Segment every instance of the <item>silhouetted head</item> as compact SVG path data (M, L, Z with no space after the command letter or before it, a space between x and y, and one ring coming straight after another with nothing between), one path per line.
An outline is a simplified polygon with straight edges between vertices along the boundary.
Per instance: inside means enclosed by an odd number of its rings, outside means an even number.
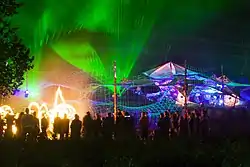
M21 112L19 115L19 117L22 117L24 114L24 112Z
M35 117L37 116L37 113L35 112L34 111L32 115Z
M195 118L195 113L191 113L191 118Z
M118 111L120 112L117 112L117 116L120 117L122 117L122 112Z
M203 112L203 116L207 116L208 114L207 115L207 110L203 110L202 114Z
M129 116L131 115L127 112L125 112L125 116Z
M108 113L108 117L111 117L112 115L112 113Z
M26 108L25 111L26 114L29 114L29 108Z
M101 118L100 114L96 113L96 118L99 119Z
M67 118L67 114L64 114L64 118L66 119Z
M75 119L78 120L79 120L79 115L77 114L75 114Z
M147 115L146 112L142 112L142 116L145 117Z
M169 117L169 112L167 111L165 111L164 114L165 117Z

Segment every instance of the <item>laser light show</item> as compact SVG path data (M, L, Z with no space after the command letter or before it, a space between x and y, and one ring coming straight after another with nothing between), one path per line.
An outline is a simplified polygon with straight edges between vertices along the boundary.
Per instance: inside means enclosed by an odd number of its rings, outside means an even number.
M98 167L127 166L132 167L155 166L206 166L250 166L249 158L247 153L250 143L248 139L250 132L250 30L250 1L206 0L58 0L0 0L0 150L3 155L0 166L17 167L76 167L89 166Z
M67 106L81 115L89 111L95 111L99 112L111 110L114 104L114 75L113 62L116 61L116 80L118 109L132 112L147 111L158 114L167 109L173 110L180 110L185 104L194 105L204 104L215 107L221 106L233 107L242 105L244 101L240 95L234 92L235 87L250 86L234 82L222 80L218 77L213 77L177 64L169 62L150 68L144 65L143 72L133 73L141 56L145 51L150 41L154 36L153 29L166 12L176 17L165 19L173 25L193 24L192 29L187 27L183 32L193 33L198 25L204 25L204 19L201 14L209 18L205 11L209 10L218 11L224 6L221 2L208 4L206 9L200 10L191 2L188 7L193 13L188 12L179 5L175 11L170 8L176 4L163 1L156 3L150 0L142 0L134 2L128 0L118 1L111 0L79 2L38 1L22 0L25 5L20 10L18 15L13 18L13 26L18 25L19 29L19 34L25 44L31 49L31 54L35 55L34 69L27 73L23 85L11 98L4 102L16 110L21 110L26 106L31 104L40 110L41 105L51 106L55 109L54 100L60 95L64 102L59 108ZM181 18L185 14L186 22Z
M160 14L162 3L156 4L149 1L132 3L124 1L105 1L77 2L70 5L75 10L70 10L67 2L60 3L60 7L56 2L44 1L39 3L39 12L35 13L33 18L28 16L31 3L38 7L38 4L34 4L27 0L23 1L26 5L22 8L14 23L20 25L20 34L23 38L25 43L31 48L32 52L36 56L34 73L38 73L45 70L48 71L48 66L53 66L50 64L45 65L43 61L49 61L54 62L51 53L55 57L59 57L63 61L74 67L87 73L92 77L103 84L113 84L112 69L112 64L115 59L117 62L117 81L119 82L124 78L129 77L138 57L146 44L151 32L154 23ZM30 89L39 82L42 76L35 74L30 74L30 78L29 83ZM146 8L141 11L136 9L134 5L142 5ZM65 7L67 5L67 11L61 12ZM34 12L34 5L31 10ZM55 64L54 69L58 68ZM29 26L26 24L29 20ZM30 35L26 34L28 30ZM24 19L26 17L26 22Z

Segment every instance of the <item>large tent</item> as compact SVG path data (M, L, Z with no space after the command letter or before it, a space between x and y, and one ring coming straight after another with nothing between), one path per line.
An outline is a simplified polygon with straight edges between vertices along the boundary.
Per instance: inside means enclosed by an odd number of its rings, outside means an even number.
M143 73L145 75L153 79L166 79L171 78L178 75L183 76L185 75L185 67L183 67L172 62L167 62L169 63L165 63L165 64L155 68L147 71ZM198 75L199 73L189 70L187 70L187 75L190 76Z
M189 91L188 95L191 99L192 96L196 98L201 95L205 97L212 97L213 101L216 95L216 103L221 103L219 99L223 99L223 94L230 99L239 99L239 97L234 93L233 88L238 87L245 87L250 85L233 82L228 78L226 76L216 77L211 76L211 77L204 75L204 74L187 69L185 72L185 68L172 62L168 62L153 69L147 71L143 73L146 76L151 80L153 80L160 88L162 92L168 91L169 87L174 88L178 88L178 92L181 93L185 82L183 81L186 79L188 85ZM212 101L207 98L206 100L209 104ZM186 71L186 76L185 74Z

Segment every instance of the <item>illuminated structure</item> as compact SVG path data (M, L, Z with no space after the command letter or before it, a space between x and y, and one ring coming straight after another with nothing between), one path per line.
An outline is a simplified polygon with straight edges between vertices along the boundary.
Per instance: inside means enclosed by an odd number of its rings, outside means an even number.
M0 106L0 115L1 119L6 117L7 114L14 116L15 114L13 110L10 106L6 105L2 105L4 106ZM16 135L17 131L17 128L15 124L13 125L12 126L12 131L13 135ZM5 131L7 128L7 126L2 127L4 128Z
M112 62L116 59L117 67L117 84L121 83L122 78L129 78L137 60L142 53L147 52L147 45L150 36L155 34L150 32L155 25L157 20L161 21L160 17L168 15L168 21L164 21L170 25L178 25L178 29L186 33L194 33L202 24L198 24L207 19L207 10L198 10L197 5L192 3L189 5L175 5L176 2L161 1L157 2L148 0L143 1L126 1L106 0L76 1L70 4L56 0L47 0L35 3L29 0L23 0L24 5L20 10L13 25L18 25L21 38L24 39L25 44L30 47L32 52L35 56L35 69L28 74L28 88L29 92L27 101L42 101L41 95L44 91L43 84L58 84L62 86L78 89L81 92L85 92L82 87L91 83L76 84L76 78L84 78L84 76L80 76L73 78L67 76L73 76L72 71L85 72L97 81L98 84L105 85L102 92L104 97L103 101L97 101L94 97L84 96L85 99L90 98L95 105L101 102L109 104L114 99L108 95L115 93L108 91L113 91L113 75ZM141 95L136 96L137 103L145 102L141 106L153 105L155 99L159 100L156 104L160 103L169 92L164 92L142 93L145 85L139 83L137 91L130 85L130 90L126 88L126 92L121 93L121 86L117 86L117 93L118 97L131 95L131 92L137 92ZM209 6L209 10L215 11L220 11L224 4L222 3L213 3ZM118 107L131 107L132 103L123 101L117 104ZM71 99L82 104L82 98L73 98ZM178 87L178 91L180 99L184 93ZM92 89L90 94L98 95L96 89ZM161 84L164 82L162 78L158 76ZM192 100L194 93L190 95L189 99ZM151 80L157 79L151 76ZM111 90L105 90L106 86ZM182 17L186 18L184 23ZM165 33L169 32L163 28ZM175 6L175 10L171 9ZM161 71L158 67L157 71ZM206 16L204 20L203 15ZM59 61L64 63L58 63Z
M13 110L10 106L6 105L4 105L0 107L0 115L3 117L5 117L7 114L14 115L14 111Z
M185 94L187 94L187 100L194 103L199 104L203 104L211 106L221 106L232 107L240 105L242 102L238 96L234 94L230 87L238 85L239 86L250 86L250 85L243 85L229 81L224 79L225 78L223 75L223 81L221 81L221 77L214 78L205 76L205 75L194 71L188 70L184 67L178 65L171 62L169 62L155 69L147 71L148 72L143 73L150 78L149 79L154 81L156 86L157 84L161 90L162 94L167 93L167 98L174 98L178 104L185 104L186 102L185 98ZM170 92L178 92L173 94Z
M31 105L39 110L39 117L46 111L50 116L52 121L58 110L62 111L58 114L61 116L65 113L72 116L75 110L71 103L68 101L74 101L80 104L82 103L85 108L85 112L89 111L106 112L115 111L116 108L132 112L149 111L149 112L158 114L168 109L172 111L179 110L186 104L189 105L198 105L202 104L213 107L233 107L242 105L244 100L234 93L231 88L239 86L250 86L232 82L228 80L224 82L224 90L222 87L221 77L208 77L201 73L196 72L171 62L169 62L163 65L147 71L141 76L132 80L127 79L116 83L116 63L113 67L114 84L103 84L98 81L90 81L84 78L85 72L74 73L73 78L68 78L68 81L80 80L79 84L74 84L68 88L63 85L57 89L55 99L51 102L45 98L46 104L42 103L39 106L36 102ZM51 83L44 87L44 94L48 94L49 97L54 97L51 93L47 93L45 90L49 89L54 93L55 84ZM62 94L62 88L64 93L69 100L66 102ZM72 92L78 94L77 98L73 99ZM121 90L124 90L116 94L116 86ZM77 109L78 113L82 111L81 109ZM62 103L59 105L58 99ZM82 84L84 88L80 88ZM80 115L81 117L85 115Z
M74 116L77 112L75 108L71 105L66 102L63 96L63 94L59 86L55 94L54 104L50 107L52 108L50 110L49 107L46 103L39 104L38 102L30 102L29 106L28 107L31 113L36 112L37 112L37 116L40 121L40 123L43 116L43 115L47 117L50 122L49 125L49 129L52 133L53 131L53 127L54 119L57 115L61 118L64 118L64 115L66 115L68 119L73 120L74 118ZM6 117L7 114L13 115L19 115L16 113L14 113L13 109L10 107L12 106L4 105L0 107L0 111L1 117ZM12 130L13 134L15 134L17 133L17 129L15 125L13 125Z
M115 111L115 108L133 113L135 114L144 111L148 111L152 115L158 116L162 112L166 111L167 109L171 111L178 111L182 110L183 106L197 106L201 104L212 107L235 107L243 105L244 100L230 90L231 86L250 86L232 82L228 79L224 81L224 88L222 91L221 77L207 77L200 73L188 69L176 64L170 62L148 71L144 72L144 76L140 76L131 80L126 79L121 83L117 83L117 86L124 90L122 94L116 94L120 97L114 99L114 93L117 90L112 91L109 87L116 86L116 79L115 63L114 66L114 84L104 85L96 83L89 84L83 93L86 94L76 101L86 100L90 102L85 105L89 107L88 111L93 111L101 113ZM62 87L58 86L56 92L53 97L53 102L49 103L43 103L31 102L29 106L30 109L38 112L38 118L41 119L44 113L50 120L50 131L53 132L53 121L58 113L61 118L65 113L69 119L72 119L75 113L80 113L66 100L71 96L62 96L67 92L65 88L62 94ZM48 85L48 88L54 90L53 86ZM184 83L188 84L187 90L184 86ZM70 89L68 91L71 92L74 90ZM80 91L76 89L76 93ZM9 106L5 106L6 110ZM68 92L67 95L71 95Z
M146 48L150 38L152 36L152 31L156 23L163 16L163 12L170 12L169 16L181 17L180 11L185 12L184 16L188 19L188 25L195 23L194 27L198 26L199 21L205 20L200 18L202 10L196 11L196 14L192 14L187 10L183 10L181 6L177 5L177 10L173 11L171 5L166 1L157 2L146 0L144 2L128 1L105 0L101 2L96 0L84 1L74 1L70 6L67 2L63 3L58 0L51 1L47 0L35 3L29 0L23 0L24 6L20 9L19 13L14 20L14 25L18 25L20 35L26 45L30 47L33 55L35 55L35 69L29 72L29 99L39 95L42 91L39 86L43 77L41 74L51 70L52 66L59 69L66 66L58 66L55 60L57 56L62 59L65 63L87 73L104 85L113 84L112 66L113 60L116 60L117 66L117 83L120 83L123 78L128 78L132 76L131 72L140 55L147 52ZM188 27L183 25L182 19L173 18L169 20L171 25L181 25L181 27ZM213 7L213 11L217 10L221 4L217 4ZM57 74L58 70L55 75L61 77L64 75ZM46 64L48 60L52 63L50 65ZM192 12L194 6L190 5ZM119 87L116 88L119 95ZM139 7L144 10L138 10ZM65 85L64 82L59 84Z
M37 111L38 116L39 120L41 120L43 115L48 117L50 124L49 126L51 131L52 131L53 127L54 119L57 115L61 118L64 118L64 115L66 115L68 119L72 120L74 119L74 115L77 113L75 108L71 105L66 103L65 98L64 100L63 94L59 86L55 94L55 96L54 103L51 109L49 109L48 105L45 103L40 104L36 102L31 102L28 107L31 112Z

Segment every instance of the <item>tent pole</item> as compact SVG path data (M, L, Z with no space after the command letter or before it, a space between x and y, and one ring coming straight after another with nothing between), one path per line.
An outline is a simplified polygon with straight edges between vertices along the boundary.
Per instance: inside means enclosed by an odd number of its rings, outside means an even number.
M222 95L223 107L224 105L224 69L223 65L221 65L221 69L222 83Z
M184 96L185 100L184 107L186 113L187 111L187 92L188 88L187 79L187 60L185 60L185 65L184 63L185 70L185 74L184 78L185 76L184 81L184 91L185 95Z
M114 91L113 95L114 109L114 116L116 122L117 107L117 76L116 71L117 73L116 66L116 62L115 60L113 64L113 68L114 72L113 70L114 74Z

